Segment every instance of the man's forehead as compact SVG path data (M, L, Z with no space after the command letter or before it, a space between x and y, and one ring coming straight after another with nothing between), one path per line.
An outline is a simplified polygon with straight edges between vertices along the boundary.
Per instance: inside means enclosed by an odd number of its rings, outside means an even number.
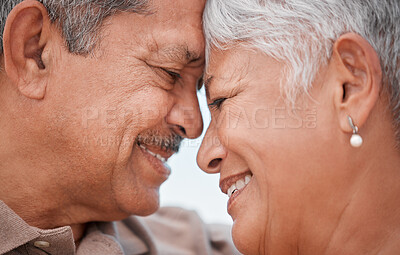
M205 45L202 24L202 14L204 9L205 1L201 0L164 0L160 1L152 1L152 6L153 14L143 17L146 20L145 27L150 29L142 29L143 34L148 38L147 46L152 53L174 60L178 60L186 64L204 59L204 49Z
M182 13L194 13L192 14L198 13L202 14L206 4L206 0L162 0L160 1L152 1L152 4L155 10L159 12L163 12L163 13L168 14L175 13L173 14Z
M202 18L205 5L205 0L160 0L158 1L151 1L152 17L148 16L150 22L157 23L165 27L171 27L169 26L185 28L186 27L190 28L191 27L202 28Z

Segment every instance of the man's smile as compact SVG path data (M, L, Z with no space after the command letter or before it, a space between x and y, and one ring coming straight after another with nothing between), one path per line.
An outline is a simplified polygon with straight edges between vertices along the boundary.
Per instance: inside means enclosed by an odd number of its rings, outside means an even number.
M167 164L168 159L175 153L179 150L180 144L183 138L176 134L172 133L165 135L160 132L155 130L151 130L139 135L136 140L136 144L149 164L154 169L157 174L161 176L161 183L159 179L156 181L159 186L168 178L171 173L171 169Z
M172 157L171 153L170 156L164 157L159 154L152 151L151 151L143 145L139 145L139 147L141 151L146 159L150 164L155 171L162 177L162 182L158 185L160 185L165 181L166 181L171 173L171 169L170 168L167 164L166 162L171 155Z
M168 159L169 158L164 157L159 154L155 152L153 152L145 146L144 145L140 145L140 148L144 150L151 155L158 159L164 163L166 163Z

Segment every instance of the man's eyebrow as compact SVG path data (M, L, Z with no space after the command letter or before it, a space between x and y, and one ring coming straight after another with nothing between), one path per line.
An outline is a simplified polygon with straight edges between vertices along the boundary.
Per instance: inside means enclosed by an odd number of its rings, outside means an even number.
M164 49L163 51L166 56L175 61L180 62L184 61L185 64L188 64L199 61L201 59L201 55L198 53L194 51L188 50L190 49L186 46L181 45L183 46L176 46Z

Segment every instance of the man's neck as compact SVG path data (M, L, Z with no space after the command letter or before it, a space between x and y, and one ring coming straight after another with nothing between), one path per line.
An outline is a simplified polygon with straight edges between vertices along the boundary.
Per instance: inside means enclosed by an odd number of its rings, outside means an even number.
M26 206L15 206L15 203L11 202L4 201L0 198L5 204L9 207L30 226L45 230L50 229L54 229L59 227L70 226L72 231L73 237L76 244L78 244L82 238L86 230L86 224L72 224L72 225L60 223L60 219L55 218L50 211L45 211L46 208L42 207L43 208L34 208L34 206L30 206L26 204ZM34 198L31 204L41 204L39 203L35 203ZM38 214L32 212L43 212Z
M82 238L83 237L86 230L86 224L77 224L75 225L71 225L71 227L73 234L74 240L77 245L78 246Z
M19 183L14 184L11 182L3 183L4 180L9 180L13 178L4 178L0 182L0 199L28 224L31 226L43 229L52 229L65 226L70 226L72 230L75 242L79 241L84 234L86 225L84 224L70 224L74 221L71 216L65 213L69 211L68 204L60 204L61 199L51 199L54 197L58 197L52 192L43 192L38 188L34 189L29 187L28 183L23 184ZM14 190L19 192L14 192L11 198L6 190ZM84 211L77 208L76 211ZM42 187L39 185L33 185L37 187ZM46 194L51 194L47 198Z

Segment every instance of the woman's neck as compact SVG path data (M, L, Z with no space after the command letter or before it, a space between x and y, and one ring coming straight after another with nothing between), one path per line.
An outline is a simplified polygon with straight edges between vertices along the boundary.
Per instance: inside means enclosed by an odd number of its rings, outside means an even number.
M400 181L400 158L397 153L386 152L384 157L380 157L377 151L377 156L364 166L365 175L360 180L357 184L355 191L339 218L328 243L325 254L400 254Z

